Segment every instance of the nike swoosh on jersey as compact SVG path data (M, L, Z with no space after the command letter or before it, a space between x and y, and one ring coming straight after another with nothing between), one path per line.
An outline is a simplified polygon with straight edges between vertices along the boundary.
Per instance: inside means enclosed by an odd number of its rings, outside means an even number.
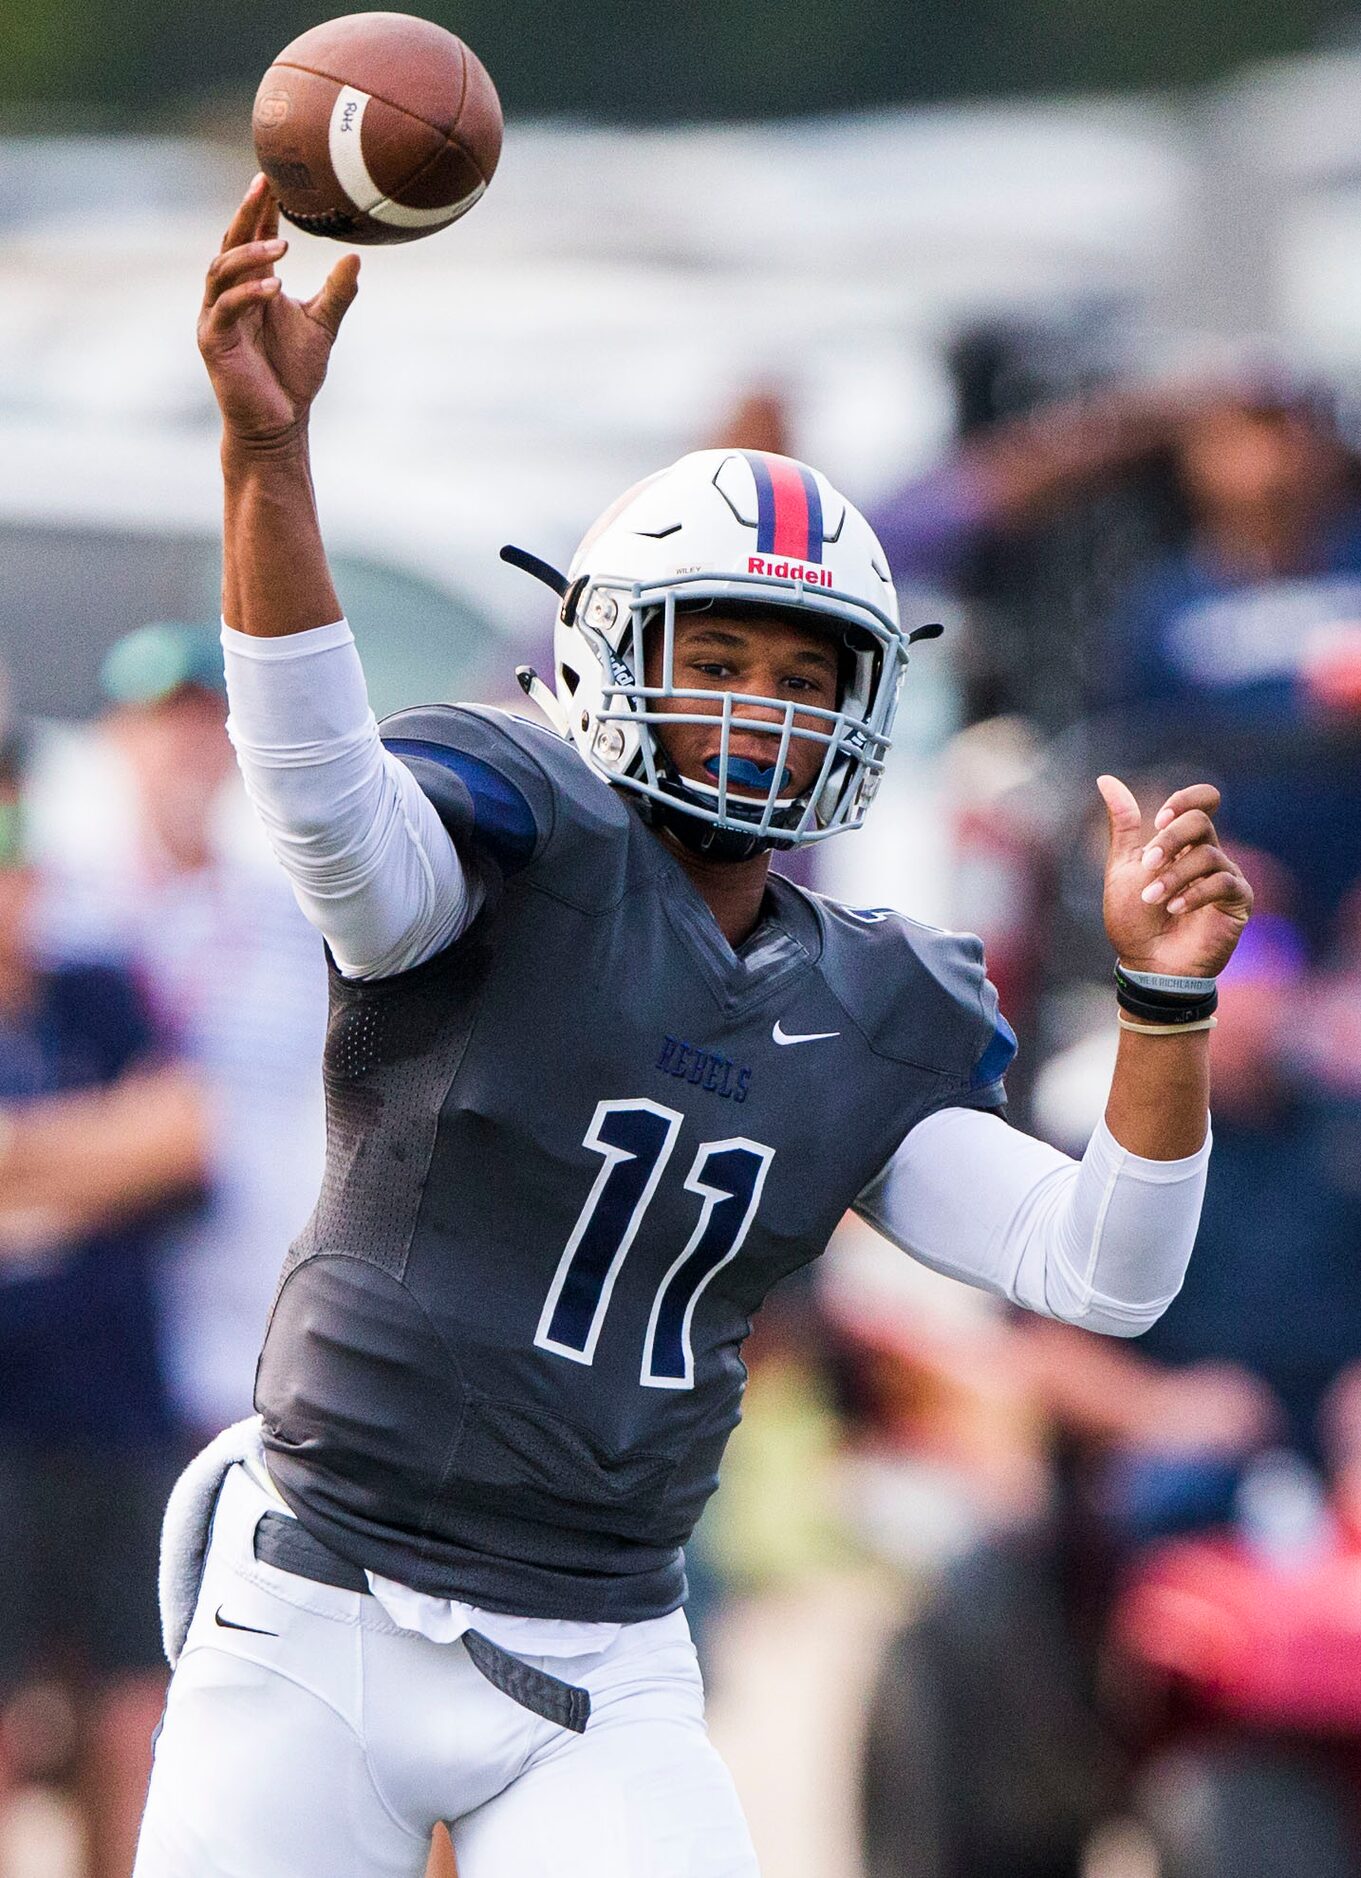
M221 1627L269 1637L277 1637L279 1633L266 1630L225 1619L221 1613L220 1605L215 1614L215 1623Z
M793 1034L785 1033L778 1018L774 1025L772 1034L774 1042L778 1045L785 1046L815 1041L832 1039L840 1036L840 1032Z

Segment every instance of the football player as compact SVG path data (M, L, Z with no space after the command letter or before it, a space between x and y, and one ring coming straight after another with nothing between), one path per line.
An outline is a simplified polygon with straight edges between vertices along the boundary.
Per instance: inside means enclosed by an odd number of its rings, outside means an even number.
M1212 788L1188 786L1163 804L1148 843L1130 790L1102 778L1111 834L1104 903L1125 1027L1106 1117L1077 1163L1005 1124L1002 1077L1014 1048L973 939L810 895L769 870L771 855L859 825L880 776L909 645L880 548L862 517L819 473L786 458L718 450L691 456L627 493L588 535L565 578L522 555L559 589L555 688L528 678L551 725L484 708L420 707L376 727L324 553L308 468L307 418L359 271L348 255L308 303L281 292L276 211L257 177L210 268L199 338L224 419L226 655L233 736L251 795L331 960L327 1171L315 1215L287 1257L257 1374L259 1429L205 1462L213 1519L205 1563L171 1536L167 1630L176 1668L144 1821L138 1878L242 1872L253 1878L417 1878L435 1821L450 1822L463 1878L738 1878L756 1865L732 1786L708 1741L685 1614L684 1547L740 1409L743 1336L768 1287L818 1255L848 1206L926 1263L1036 1310L1115 1335L1138 1334L1176 1293L1194 1237L1208 1149L1206 1048L1215 981L1250 911L1250 888L1215 840Z

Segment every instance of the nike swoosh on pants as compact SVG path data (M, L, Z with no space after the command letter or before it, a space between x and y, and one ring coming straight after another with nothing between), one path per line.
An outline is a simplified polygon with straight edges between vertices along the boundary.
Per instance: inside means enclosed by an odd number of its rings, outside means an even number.
M277 1637L279 1633L270 1631L236 1622L223 1617L220 1605L213 1620L220 1627L270 1637Z

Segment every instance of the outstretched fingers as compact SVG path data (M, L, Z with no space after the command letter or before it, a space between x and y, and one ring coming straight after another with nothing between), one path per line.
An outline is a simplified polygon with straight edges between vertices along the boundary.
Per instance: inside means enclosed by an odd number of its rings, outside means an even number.
M205 313L201 326L202 343L210 346L230 333L231 329L246 310L269 301L280 291L281 283L276 276L263 279L252 279L241 282L221 293Z
M208 337L229 327L246 307L270 299L279 287L272 274L276 263L287 250L287 242L278 237L278 208L262 172L254 177L223 238L221 249L208 268L200 322L200 337Z
M278 200L267 185L258 197L258 208L255 232L258 238L270 239L278 235L280 215Z
M225 252L257 237L260 231L265 202L272 201L264 173L257 173L253 178L221 240L220 251Z
M333 267L322 287L306 305L307 312L334 340L345 314L358 293L360 257L352 253L344 255Z
M275 264L287 250L287 242L277 237L254 240L220 252L208 267L205 290L205 305L210 306L227 290L252 275L264 280L272 275Z
M200 346L212 350L234 343L233 328L246 310L266 303L278 294L281 284L272 268L288 245L277 238L246 243L219 254L209 267L199 325Z

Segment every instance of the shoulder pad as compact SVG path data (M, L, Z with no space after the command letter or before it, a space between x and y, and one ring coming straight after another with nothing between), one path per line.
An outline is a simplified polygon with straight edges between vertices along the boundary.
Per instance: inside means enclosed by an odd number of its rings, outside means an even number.
M934 1071L957 1085L967 1100L978 1105L997 1105L1006 1098L1002 1080L1016 1052L1016 1037L999 1009L996 991L986 975L983 944L977 936L928 926L887 908L852 909L817 895L824 926L823 968L829 985L877 1053Z
M489 706L431 705L407 708L384 719L379 729L384 745L410 769L462 852L474 851L507 878L539 862L550 848L560 852L573 839L604 835L628 825L628 812L615 793L586 765L573 746L551 730Z

